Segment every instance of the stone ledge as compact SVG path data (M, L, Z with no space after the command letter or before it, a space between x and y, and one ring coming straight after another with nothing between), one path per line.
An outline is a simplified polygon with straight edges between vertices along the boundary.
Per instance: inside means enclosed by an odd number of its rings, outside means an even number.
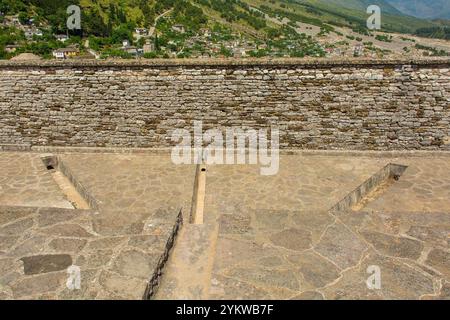
M67 60L63 61L51 60L43 61L39 60L33 61L0 61L0 69L45 68L143 68L147 67L151 68L160 67L222 67L245 66L253 67L266 66L287 67L296 66L308 68L320 67L324 68L344 66L353 66L357 67L366 66L388 66L409 65L435 67L436 66L450 66L450 59L446 58L410 59L377 59L373 60L369 59L322 59L288 58L253 58L249 59L155 59L149 60L145 59L133 60Z
M440 150L347 150L343 149L327 150L299 149L287 148L285 149L280 149L280 155L292 155L315 156L332 156L373 157L389 157L393 158L398 157L450 157L450 151ZM0 152L24 152L47 153L61 153L65 154L78 153L94 153L117 154L130 154L161 155L170 155L172 148L163 147L161 148L148 148L92 147L72 147L48 146L0 145Z

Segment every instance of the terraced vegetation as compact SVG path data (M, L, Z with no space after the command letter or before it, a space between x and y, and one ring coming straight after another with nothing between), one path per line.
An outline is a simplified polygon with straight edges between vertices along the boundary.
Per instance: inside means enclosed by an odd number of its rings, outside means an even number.
M392 42L392 35L384 33L407 33L432 38L450 39L450 30L446 20L429 21L403 14L387 0L370 1L365 0L158 0L64 0L56 2L52 0L0 0L0 21L4 25L0 30L0 58L7 59L24 52L31 52L45 58L51 58L53 50L71 45L79 48L81 55L91 53L105 58L110 57L131 58L139 55L148 58L167 58L235 56L322 57L334 50L334 55L361 55L372 53L383 56L392 52L399 54L422 53L423 49L417 46L405 49L401 43L395 49L383 46L382 42ZM82 31L70 33L69 43L58 41L56 35L66 33L66 7L71 4L79 5L82 9ZM379 4L382 9L383 34L370 33L366 26L368 4ZM363 42L372 42L374 50L370 46L355 54L355 46L364 46ZM38 36L25 36L26 31L38 28L43 32ZM447 52L447 48L430 46L430 43L422 43L425 47ZM128 41L131 50L123 50L123 40ZM135 35L138 28L145 30L144 35ZM19 23L12 24L12 17L18 17ZM345 44L337 50L336 42ZM14 50L7 50L6 46L15 46Z

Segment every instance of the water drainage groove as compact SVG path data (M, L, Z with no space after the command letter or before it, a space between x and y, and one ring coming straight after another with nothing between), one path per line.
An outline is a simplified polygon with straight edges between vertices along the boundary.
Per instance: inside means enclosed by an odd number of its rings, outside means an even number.
M183 222L183 214L182 210L180 210L170 236L166 244L165 249L158 261L156 269L154 271L152 276L147 285L143 298L145 300L149 300L153 298L158 290L162 275L163 275L163 270L165 267L169 258L172 248L174 247L175 241L182 226Z
M407 166L390 163L359 186L340 201L329 211L332 212L340 212L349 210L356 211L360 210L366 206L367 204L380 196L391 186L397 181L398 181L407 168Z
M203 224L205 200L206 188L206 164L200 164L196 166L196 171L194 185L191 211L190 219L190 223L195 224Z
M74 209L92 209L97 210L98 206L96 201L75 178L71 172L57 156L50 154L41 156L41 159L47 170L51 173L52 177L69 202L73 205Z

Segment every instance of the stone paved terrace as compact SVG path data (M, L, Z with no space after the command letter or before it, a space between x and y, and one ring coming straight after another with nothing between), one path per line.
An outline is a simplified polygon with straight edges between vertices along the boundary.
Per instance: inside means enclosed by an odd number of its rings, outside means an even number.
M5 177L2 181L2 194L0 201L0 297L11 299L33 298L42 299L141 299L144 295L149 280L158 273L176 228L180 225L179 217L180 209L192 197L193 171L190 167L174 167L167 156L151 156L80 154L62 155L58 158L83 187L98 202L98 208L84 210L67 208L69 201L64 199L62 193L38 154L12 153L0 153L2 163L9 164L0 168L0 176ZM73 264L81 268L81 289L71 291L66 288L67 268ZM34 199L41 199L38 204Z
M212 165L206 167L205 201L202 223L190 223L196 171L195 166L177 166L172 164L169 156L163 153L110 153L72 152L61 149L53 151L53 156L37 152L0 152L0 299L140 299L144 297L157 299L450 299L450 156L445 153L396 153L295 152L281 154L279 174L272 176L261 176L257 165ZM81 290L69 290L66 286L67 270L72 264L81 268ZM379 266L381 273L381 289L369 290L366 284L368 266ZM83 203L89 204L88 208L81 209Z

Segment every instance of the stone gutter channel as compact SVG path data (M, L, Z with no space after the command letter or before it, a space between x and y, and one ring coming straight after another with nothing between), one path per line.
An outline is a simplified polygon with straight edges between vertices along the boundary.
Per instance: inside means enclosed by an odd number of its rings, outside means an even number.
M375 198L386 191L388 188L400 178L407 168L407 166L390 163L372 176L351 192L334 206L330 210L331 213L341 212L349 210L353 210L356 211Z
M151 300L157 292L163 273L163 271L166 265L178 234L183 224L183 213L181 209L180 210L176 220L175 224L169 237L166 244L165 249L163 253L159 259L156 267L147 285L143 298L145 300Z
M74 209L87 209L98 210L98 204L96 200L84 187L74 176L68 167L63 162L60 158L52 154L47 154L40 156L45 166L51 173L53 178L64 194L74 207Z
M75 209L87 209L98 210L98 204L95 199L74 176L70 170L59 157L52 154L46 154L41 156L42 161L49 172L50 170L54 179L68 199L73 205ZM174 225L167 240L164 251L160 257L146 287L143 297L144 300L149 300L156 294L163 272L163 270L169 258L170 253L175 243L176 238L183 223L183 211L180 209L175 221ZM202 172L202 170L198 168L198 172Z

